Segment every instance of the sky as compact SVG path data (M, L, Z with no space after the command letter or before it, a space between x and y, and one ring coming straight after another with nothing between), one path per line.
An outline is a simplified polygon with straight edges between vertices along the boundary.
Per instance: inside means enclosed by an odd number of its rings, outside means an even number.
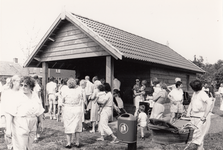
M34 48L50 27L62 11L67 11L101 22L126 31L143 37L162 44L167 45L175 51L187 59L193 60L195 54L198 59L201 55L204 59L204 62L212 64L216 63L219 59L223 60L223 0L0 0L0 61L11 61L15 58L18 58L20 63L24 63L27 58L28 53L31 53Z

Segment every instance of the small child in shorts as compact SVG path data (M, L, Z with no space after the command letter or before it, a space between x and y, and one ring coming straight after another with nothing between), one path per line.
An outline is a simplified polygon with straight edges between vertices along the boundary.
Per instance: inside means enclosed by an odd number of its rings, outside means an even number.
M140 105L139 108L139 112L137 121L140 128L141 133L141 137L144 141L145 140L144 133L144 131L147 126L147 116L145 112L145 106L144 105Z

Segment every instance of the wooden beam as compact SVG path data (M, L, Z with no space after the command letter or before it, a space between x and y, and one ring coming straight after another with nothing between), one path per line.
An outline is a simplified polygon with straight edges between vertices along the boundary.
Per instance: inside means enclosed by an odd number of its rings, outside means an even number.
M63 68L61 67L66 63L62 63L59 67L59 68Z
M112 56L106 56L106 82L110 84L112 92L111 90L112 93L113 90L113 86L114 72L114 58L113 60ZM111 121L113 121L113 118L112 116ZM112 115L113 116L113 113Z
M110 55L105 51L101 51L99 52L95 52L84 54L80 54L82 53L78 54L62 55L56 56L52 56L40 58L42 59L40 60L45 62L49 61L56 61L70 59L72 59L79 58L77 59L81 58L85 58L94 57L105 56Z
M41 59L37 57L34 57L35 60L40 61L41 61Z
M71 65L72 64L68 64L66 68L68 69Z
M113 90L113 82L112 82L114 78L114 58L113 60L112 56L106 56L106 82L110 84L110 85Z
M49 104L47 99L46 86L47 82L48 84L48 63L44 62L42 64L43 76L42 81L44 89L43 91L44 95L44 101L43 99L44 103L44 107L48 106Z
M52 67L53 69L54 67L57 63L58 62L56 62L55 62Z
M49 37L48 39L53 42L55 41L53 38Z
M37 65L38 68L39 66L39 65L43 62L39 61Z
M71 69L75 69L77 67L75 66Z

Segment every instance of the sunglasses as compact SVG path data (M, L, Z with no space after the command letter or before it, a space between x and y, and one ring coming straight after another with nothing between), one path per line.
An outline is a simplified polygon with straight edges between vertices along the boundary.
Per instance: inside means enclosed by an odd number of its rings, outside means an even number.
M23 87L27 88L29 86L26 84L20 84L21 87L25 86Z

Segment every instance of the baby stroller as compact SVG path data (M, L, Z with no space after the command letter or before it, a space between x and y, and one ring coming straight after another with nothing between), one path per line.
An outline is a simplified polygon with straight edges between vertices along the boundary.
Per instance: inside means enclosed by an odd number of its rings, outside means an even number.
M192 140L194 129L192 125L189 126L187 125L181 127L173 125L168 122L162 120L156 119L149 119L149 123L148 126L150 130L151 128L152 134L152 141L159 144L169 144L184 143L186 144Z

